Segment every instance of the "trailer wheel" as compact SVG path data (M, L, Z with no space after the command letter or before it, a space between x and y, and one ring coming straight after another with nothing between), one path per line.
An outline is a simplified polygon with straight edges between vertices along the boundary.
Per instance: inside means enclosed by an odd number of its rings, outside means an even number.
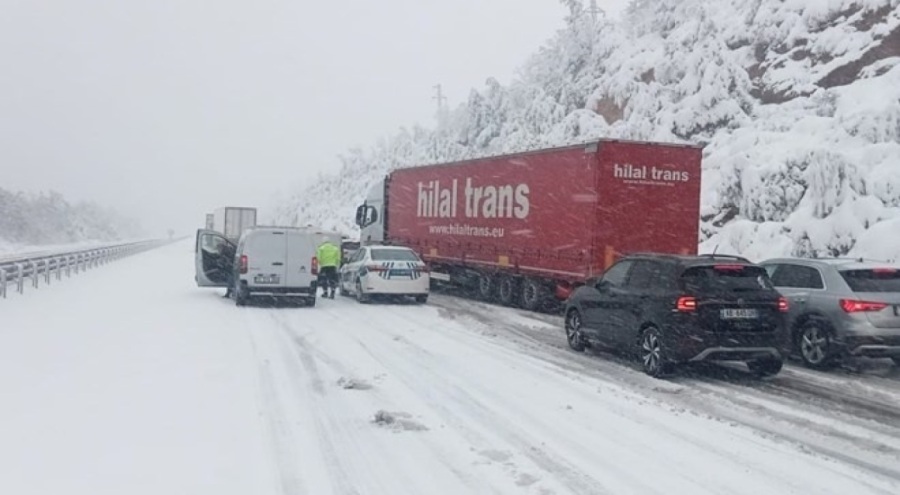
M549 292L546 286L541 280L530 278L524 280L521 286L521 303L523 308L532 311L536 311L543 307L544 303L549 297Z
M477 293L480 299L487 301L493 300L495 287L496 284L493 276L486 273L480 273L478 277Z
M498 289L498 298L503 305L510 306L515 306L517 302L518 288L518 279L510 276L505 276L500 279Z

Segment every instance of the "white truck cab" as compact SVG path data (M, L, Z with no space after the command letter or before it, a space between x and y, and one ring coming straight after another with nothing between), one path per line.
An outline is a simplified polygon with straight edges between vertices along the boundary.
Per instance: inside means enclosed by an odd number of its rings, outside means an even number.
M244 305L251 295L262 295L276 297L301 297L311 306L315 304L318 274L316 251L318 245L326 239L340 245L341 235L312 228L275 227L256 227L245 230L236 245L219 232L204 229L198 230L195 248L195 268L198 287L230 287L237 305Z
M369 191L366 197L364 204L359 206L356 213L356 223L360 228L360 245L380 244L384 242L385 238L385 181L383 180L375 184Z

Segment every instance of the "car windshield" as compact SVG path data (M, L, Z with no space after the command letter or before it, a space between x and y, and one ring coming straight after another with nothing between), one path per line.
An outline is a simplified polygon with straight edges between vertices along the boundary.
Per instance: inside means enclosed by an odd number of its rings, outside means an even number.
M774 288L765 270L761 267L749 265L706 265L704 266L697 266L686 269L680 278L684 288L691 291L719 292L726 292L760 290L768 290Z
M900 270L893 268L885 268L883 269L872 269L850 270L839 271L841 275L853 292L900 292Z
M371 256L372 260L377 261L419 261L418 256L413 251L404 249L372 249Z

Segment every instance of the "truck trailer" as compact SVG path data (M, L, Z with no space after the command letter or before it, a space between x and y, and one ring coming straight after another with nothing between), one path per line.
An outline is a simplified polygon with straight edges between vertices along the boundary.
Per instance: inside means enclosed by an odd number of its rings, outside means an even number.
M236 243L244 231L257 225L257 209L246 207L222 207L214 210L213 217L213 225L211 229L222 234L233 243Z
M464 286L480 298L536 310L555 300L564 300L575 288L602 274L619 256L637 252L696 254L698 244L702 149L698 146L602 139L588 144L395 170L370 190L364 204L357 208L356 217L363 244L387 244L408 246L419 252L432 271L432 280Z

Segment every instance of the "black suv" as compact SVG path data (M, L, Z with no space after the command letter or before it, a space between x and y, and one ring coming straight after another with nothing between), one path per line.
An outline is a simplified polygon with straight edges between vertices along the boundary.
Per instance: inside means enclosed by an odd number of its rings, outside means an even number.
M677 363L705 361L746 361L751 372L760 376L776 375L782 368L782 351L789 343L785 324L788 302L773 286L765 269L741 257L717 255L683 256L655 254L625 256L609 268L600 279L578 288L567 301L565 312L565 328L569 346L577 352L594 343L639 354L645 373L657 378L669 373Z

